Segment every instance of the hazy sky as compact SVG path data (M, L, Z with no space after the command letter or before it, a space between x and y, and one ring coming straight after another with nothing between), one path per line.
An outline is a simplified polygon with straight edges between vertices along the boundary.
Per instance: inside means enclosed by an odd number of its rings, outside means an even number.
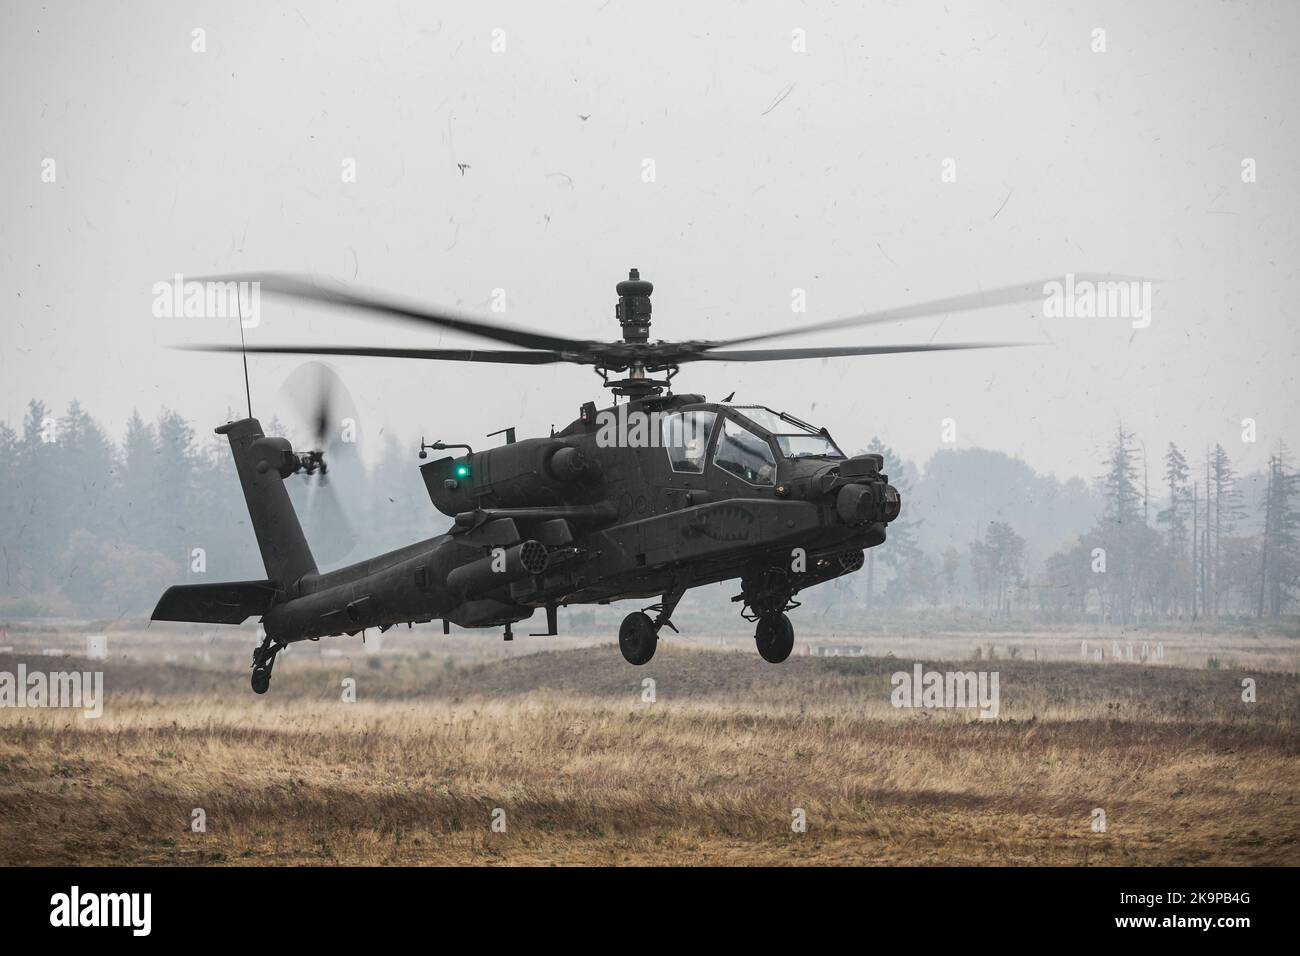
M720 338L1072 272L1111 271L1162 279L1149 329L1122 319L1046 319L1035 305L787 340L790 345L1021 339L1051 343L1031 350L683 367L677 389L764 403L826 425L845 447L860 448L873 434L920 462L941 446L941 419L956 419L958 446L997 447L1061 475L1097 476L1105 442L1120 418L1157 454L1170 438L1199 453L1218 440L1247 468L1260 466L1280 438L1300 453L1295 294L1300 237L1295 90L1300 87L1300 5L1293 3L868 4L716 3L319 4L11 3L0 14L3 209L0 266L2 415L15 424L33 395L61 409L76 396L118 435L131 411L176 407L205 430L245 401L238 357L169 351L171 343L238 341L234 322L152 317L152 283L174 275L269 268L313 272L579 337L617 338L613 286L634 265L655 284L655 338ZM484 433L513 424L526 436L569 422L583 400L603 398L597 377L584 367L502 368L394 360L338 360L372 440L381 424L400 435L484 443ZM488 343L265 300L251 343L444 345ZM251 359L254 413L269 420L295 358ZM494 288L506 290L506 315L487 313ZM1241 419L1258 421L1258 443L1241 442ZM807 289L807 313L792 313L792 289ZM941 181L944 159L955 159L956 182ZM1245 158L1254 159L1257 182L1241 181ZM205 30L206 52L193 52L195 28ZM805 31L806 53L792 50L795 29Z

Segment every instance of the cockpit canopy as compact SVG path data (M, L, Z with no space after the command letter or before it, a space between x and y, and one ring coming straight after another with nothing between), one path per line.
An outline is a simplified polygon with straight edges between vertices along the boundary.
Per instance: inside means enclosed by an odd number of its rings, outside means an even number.
M660 442L667 452L672 470L680 474L704 474L711 449L713 465L753 485L768 486L776 483L778 456L791 460L814 458L841 460L846 458L827 433L792 416L754 405L712 405L707 408L672 412L662 417Z
M784 457L790 459L821 457L832 459L842 459L846 458L827 433L793 416L758 405L730 405L726 406L770 434Z

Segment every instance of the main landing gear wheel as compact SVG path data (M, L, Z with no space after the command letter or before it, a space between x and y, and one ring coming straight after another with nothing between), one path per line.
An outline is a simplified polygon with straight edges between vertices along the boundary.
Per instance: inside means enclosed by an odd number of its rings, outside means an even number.
M657 644L657 630L654 623L648 615L642 612L634 612L626 616L619 631L619 647L626 661L634 665L643 665L650 661L654 654Z
M794 631L791 621L785 613L766 615L760 618L756 629L755 638L759 654L766 661L774 664L784 662L792 651L794 643Z

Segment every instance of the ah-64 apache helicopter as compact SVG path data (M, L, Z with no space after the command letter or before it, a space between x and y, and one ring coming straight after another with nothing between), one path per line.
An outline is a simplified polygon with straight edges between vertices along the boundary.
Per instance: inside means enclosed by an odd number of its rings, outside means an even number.
M285 486L286 478L326 468L322 451L295 452L286 438L266 436L252 416L216 428L228 438L268 579L170 587L154 609L154 620L239 624L259 614L266 634L253 656L252 689L265 694L277 653L291 642L442 619L443 627L506 627L545 609L548 635L556 635L558 606L654 598L654 605L626 615L619 632L619 647L629 664L648 663L683 594L692 587L739 578L742 616L756 623L756 649L767 662L783 662L793 649L794 631L788 615L800 591L862 568L865 549L881 545L902 504L875 454L847 456L824 429L762 406L709 402L700 394L673 394L670 384L682 364L701 361L754 362L998 347L1001 343L930 344L736 350L734 346L796 334L890 322L1041 299L1041 282L722 341L650 342L652 284L633 271L617 287L622 341L604 343L515 328L278 274L227 275L212 282L260 281L262 291L468 333L514 346L511 350L301 346L195 346L202 351L367 356L533 365L565 362L593 366L615 397L613 409L584 404L576 421L547 437L516 440L508 428L504 445L477 452L465 444L421 443L421 451L464 450L419 466L433 506L454 520L448 532L331 572L319 571Z

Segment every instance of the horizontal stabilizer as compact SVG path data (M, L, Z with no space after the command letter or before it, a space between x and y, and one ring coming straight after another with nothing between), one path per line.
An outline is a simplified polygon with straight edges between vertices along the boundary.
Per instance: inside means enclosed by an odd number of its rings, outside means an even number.
M271 580L173 586L167 590L158 603L152 615L153 620L232 624L240 624L251 616L266 613L274 602L278 589Z

